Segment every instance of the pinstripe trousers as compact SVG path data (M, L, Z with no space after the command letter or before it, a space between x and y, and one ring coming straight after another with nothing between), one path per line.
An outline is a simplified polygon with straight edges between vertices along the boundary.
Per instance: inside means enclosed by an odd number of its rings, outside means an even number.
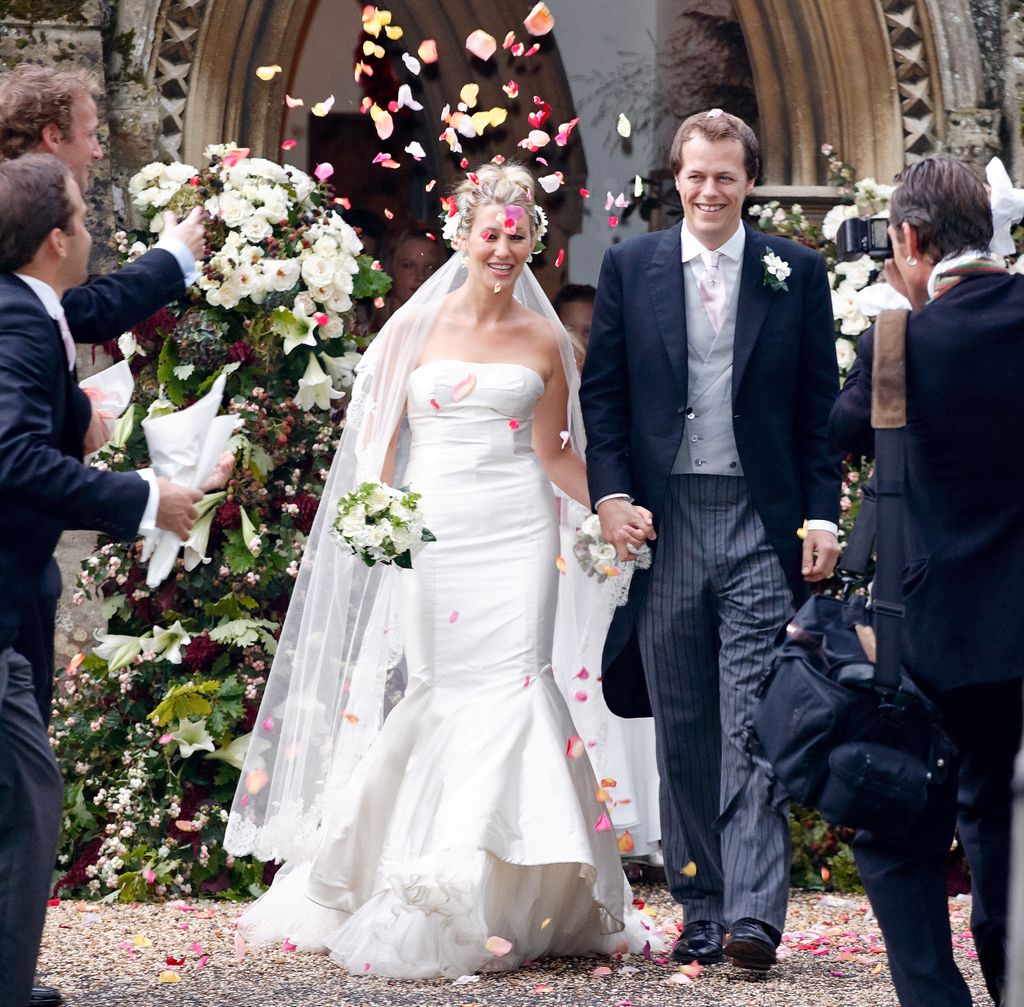
M648 590L638 620L638 638L655 721L664 855L670 891L683 908L684 922L711 920L728 927L742 917L754 917L781 932L784 928L790 856L787 798L767 764L748 750L757 689L778 630L792 613L792 595L776 554L755 511L743 478L713 475L675 475L670 478Z

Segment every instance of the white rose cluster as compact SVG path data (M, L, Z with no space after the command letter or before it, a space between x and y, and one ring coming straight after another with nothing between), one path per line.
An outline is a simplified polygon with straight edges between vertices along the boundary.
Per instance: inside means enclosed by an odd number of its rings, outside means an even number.
M869 256L865 255L850 262L839 262L830 276L832 287L832 305L834 318L840 323L840 331L843 336L857 336L871 325L870 320L862 313L857 292L867 285L877 265ZM837 353L842 369L845 355L837 346Z
M132 177L129 188L134 205L149 221L150 232L157 233L164 227L161 211L187 186L197 189L194 199L179 201L185 205L202 205L223 233L223 242L201 269L196 284L209 306L229 311L261 308L272 295L276 306L274 331L281 336L286 356L300 345L311 348L345 334L346 328L341 316L350 311L362 245L355 232L333 208L316 205L317 182L302 170L254 157L230 144L216 144L203 151L217 162L204 172L185 164L149 164ZM311 352L303 389L303 408L327 408L351 385L353 365L346 353L341 359L320 353L327 378Z
M350 550L370 568L377 563L391 564L411 569L412 560L425 544L435 540L418 510L419 494L377 482L367 482L339 499L331 533L338 544Z

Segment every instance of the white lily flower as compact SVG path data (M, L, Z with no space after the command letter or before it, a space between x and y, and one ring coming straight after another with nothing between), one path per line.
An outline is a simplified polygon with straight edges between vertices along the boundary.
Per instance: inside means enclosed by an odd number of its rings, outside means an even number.
M303 410L308 411L315 406L325 410L330 408L332 401L342 397L343 393L335 390L330 378L319 365L315 354L311 353L305 372L299 381L299 388L294 398L295 403L300 406Z
M227 745L208 754L204 758L210 760L218 760L223 761L237 769L241 770L248 752L253 735L249 733L236 738Z
M190 721L187 717L180 720L178 730L171 735L172 740L177 741L181 758L188 758L197 750L213 752L215 748L214 740L207 730L205 718L195 721Z
M141 653L145 642L149 641L149 637L137 637L124 635L104 634L95 633L98 644L94 649L94 654L107 662L109 671L114 672L131 664L136 656Z
M191 643L191 638L179 620L166 629L159 626L153 626L153 647L156 657L176 665L182 662L181 648Z

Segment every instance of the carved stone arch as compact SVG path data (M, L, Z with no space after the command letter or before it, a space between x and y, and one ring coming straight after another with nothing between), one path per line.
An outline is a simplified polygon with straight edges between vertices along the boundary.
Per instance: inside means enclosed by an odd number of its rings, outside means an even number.
M821 144L829 143L862 174L888 179L903 166L906 151L904 114L901 105L901 83L885 9L908 5L900 0L844 0L838 3L822 3L817 0L735 0L738 17L746 40L754 77L763 149L763 174L766 185L813 186L822 182Z

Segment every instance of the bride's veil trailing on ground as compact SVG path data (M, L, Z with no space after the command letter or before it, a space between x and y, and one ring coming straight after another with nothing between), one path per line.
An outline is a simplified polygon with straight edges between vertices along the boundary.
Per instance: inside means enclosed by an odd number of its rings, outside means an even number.
M420 359L445 297L466 281L467 270L458 252L393 316L370 346L359 366L345 426L307 544L230 813L224 847L233 854L253 854L261 859L301 861L313 856L323 818L338 804L341 788L377 736L387 712L401 690L399 669L403 651L397 620L397 568L379 565L369 568L329 535L338 499L364 481L379 480L393 434L404 418L408 379ZM578 396L579 380L568 336L538 282L526 266L513 293L522 304L550 321L556 334L569 394L563 442L583 457L584 439ZM571 557L566 557L566 576L583 576ZM575 618L555 632L582 633ZM607 618L596 619L597 633L607 628ZM493 515L480 514L480 521L493 520ZM560 506L560 513L567 516L572 508ZM393 482L402 483L398 469Z

